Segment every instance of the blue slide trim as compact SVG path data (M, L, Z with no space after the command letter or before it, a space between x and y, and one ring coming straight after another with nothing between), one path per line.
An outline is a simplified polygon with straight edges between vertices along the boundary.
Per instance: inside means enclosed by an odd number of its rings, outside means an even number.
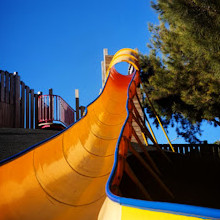
M164 202L157 202L142 200L127 198L117 196L112 193L110 189L111 183L112 185L113 178L117 169L119 145L122 137L123 132L129 116L128 105L128 101L126 107L127 113L127 117L120 133L119 138L117 142L115 153L115 158L114 162L113 167L106 185L106 193L109 199L113 201L122 205L137 208L151 211L162 212L180 215L195 217L203 219L220 219L220 210L218 209L209 208L196 206ZM127 93L129 98L129 91L131 84L133 81L135 77L136 73L135 73L129 85Z

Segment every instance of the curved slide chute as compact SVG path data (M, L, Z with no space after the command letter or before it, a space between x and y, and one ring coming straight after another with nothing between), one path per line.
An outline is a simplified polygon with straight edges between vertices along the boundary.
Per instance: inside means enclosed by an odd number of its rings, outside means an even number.
M138 60L138 56L135 50L127 49L123 49L118 52L114 56L107 73L108 74L105 86L102 92L96 100L88 106L85 116L77 122L55 136L37 145L31 147L12 158L10 158L2 163L0 167L0 219L27 219L46 220L50 219L59 220L71 219L82 220L91 220L95 219L106 220L110 219L114 220L125 219L147 219L151 220L156 219L197 219L201 217L198 213L196 215L193 206L187 206L189 211L184 214L184 209L177 210L177 208L169 209L169 204L161 205L161 203L129 199L114 195L111 189L115 181L117 170L121 167L117 157L127 149L118 147L122 144L122 135L129 138L130 134L129 126L126 124L129 119L129 104L128 100L132 98L136 92L136 88L140 82ZM113 66L120 62L126 62L130 64L134 67L131 75L120 75ZM203 218L214 218L219 215L219 211L203 208Z
M23 152L11 160L6 161L0 167L0 219L69 219L97 219L98 214L106 196L105 190L105 186L113 165L115 148L118 138L127 115L126 109L127 95L127 89L134 75L125 76L120 74L112 67L109 72L109 75L105 86L99 97L87 107L87 112L83 118L62 132L40 144L29 148L27 152ZM127 60L133 65L137 65L136 51L131 50L122 50L123 55L119 52L117 56L120 61Z

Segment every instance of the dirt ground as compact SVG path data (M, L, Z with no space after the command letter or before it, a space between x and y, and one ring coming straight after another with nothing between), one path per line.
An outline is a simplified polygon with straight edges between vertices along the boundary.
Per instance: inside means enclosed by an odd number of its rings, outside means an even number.
M29 147L42 141L56 134L58 131L47 130L33 129L12 128L0 128L0 161L1 161L28 148Z

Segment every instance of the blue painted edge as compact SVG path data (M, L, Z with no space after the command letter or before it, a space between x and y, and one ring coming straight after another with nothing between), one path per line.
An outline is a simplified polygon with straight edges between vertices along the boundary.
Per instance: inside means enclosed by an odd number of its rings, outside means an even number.
M218 209L209 208L189 205L173 203L152 201L141 200L121 197L115 195L111 192L110 187L117 168L118 158L118 154L119 146L125 126L127 122L129 114L128 107L128 103L127 101L126 107L127 113L127 117L125 121L121 131L116 145L115 156L114 164L107 182L105 190L108 197L110 199L115 202L125 206L152 211L159 212L163 212L167 213L187 216L200 218L203 219L211 218L212 219L220 219L220 210ZM129 98L129 91L131 84L133 81L135 77L136 73L135 73L128 87L127 93Z
M29 147L22 151L7 158L0 161L0 166L1 166L21 156L36 148L50 140L61 134L67 130L71 127L75 125L75 124L86 116L88 111L88 107L96 101L101 95L104 91L106 87L107 82L110 76L110 74L108 74L108 76L106 80L106 82L101 92L97 97L96 99L95 99L85 107L85 115L81 118L76 121L63 130L52 136L44 140Z

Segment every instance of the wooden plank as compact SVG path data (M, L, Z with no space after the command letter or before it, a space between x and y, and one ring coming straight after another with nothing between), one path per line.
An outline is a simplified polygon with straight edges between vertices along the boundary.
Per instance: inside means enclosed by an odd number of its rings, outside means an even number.
M29 113L30 109L29 102L29 98L30 88L28 86L24 87L26 88L26 128L30 128L29 119Z
M174 149L177 154L178 152L178 146L174 146Z
M35 123L35 129L38 129L38 94L34 94L35 104L35 121L34 119Z
M182 155L183 153L183 147L181 146L179 146L179 150Z
M8 127L12 128L14 124L13 117L12 119L11 115L14 115L14 109L13 105L7 104L9 103L4 103L0 102L0 127Z
M5 89L4 84L5 76L5 72L3 71L0 72L1 76L0 91L0 102L4 102L5 100Z
M9 75L10 81L10 93L9 102L10 104L14 104L14 75L12 74Z
M3 112L2 111L3 107L3 103L1 102L0 102L0 128L3 127L4 127L3 124Z
M199 153L199 149L198 146L194 146L195 149L195 153L198 154Z
M15 127L18 128L20 127L20 120L21 122L20 115L20 77L17 73L15 76Z
M85 107L84 106L80 106L81 114L81 116L82 118L85 110Z
M24 121L25 109L25 86L24 82L21 81L21 127L24 128L24 123L25 119Z
M147 190L146 190L144 186L141 182L137 177L129 165L127 161L125 161L125 171L127 174L135 184L141 191L145 198L148 200L152 201L152 199L150 195Z
M108 70L110 63L113 57L113 55L105 55L104 57L104 61L105 63L104 64L105 68L105 72Z
M0 127L5 127L3 121L4 118L3 111L4 106L3 106L5 103L0 102Z
M9 73L7 72L5 72L5 102L8 103L9 103Z
M35 128L34 127L34 117L35 119L34 114L34 91L32 88L30 91L30 97L31 101L30 99L31 103L31 115L30 119L31 125L31 129Z
M145 147L142 143L137 134L136 133L136 132L132 126L132 134L135 138L137 141L137 142L142 150L148 161L152 168L159 174L161 174L157 166L149 154Z
M186 146L184 147L185 151L186 156L189 152L188 147L188 146Z
M9 109L7 109L7 105L8 104L4 103L3 113L4 117L3 120L3 124L6 126L4 127L8 127L7 123L7 119L9 116L8 112L9 113L7 110Z
M6 103L4 103L3 113L4 117L3 119L3 123L5 127L8 127L8 120L7 120L9 117L8 107Z

